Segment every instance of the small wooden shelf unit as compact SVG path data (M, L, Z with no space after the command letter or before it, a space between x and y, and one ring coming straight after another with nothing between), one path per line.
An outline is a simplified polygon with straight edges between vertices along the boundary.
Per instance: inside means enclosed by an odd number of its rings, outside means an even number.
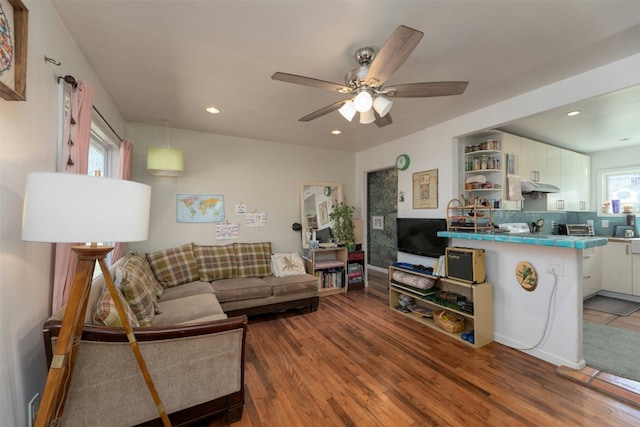
M347 292L346 279L347 281L347 272L346 268L347 264L348 254L347 248L343 247L310 249L304 253L305 266L307 273L318 277L319 295L322 296L339 293L343 293Z
M488 282L473 284L443 277L437 277L427 274L390 266L388 270L389 292L389 306L393 310L476 348L479 348L494 341L493 328L493 303L492 284ZM474 307L473 313L466 312L446 307L424 298L419 294L406 287L401 288L392 280L393 274L396 270L415 275L436 279L436 288L447 291L455 292L464 296L473 303ZM411 312L405 313L397 309L399 302L398 297L401 293L414 298L414 304L428 308L434 311L444 309L462 315L465 319L465 325L464 332L474 331L474 344L462 339L462 333L450 333L437 326L431 317L419 317Z
M488 230L493 229L492 214L492 209L490 206L474 205L464 205L459 199L452 199L447 206L447 230L452 231L470 231L477 232L483 230Z

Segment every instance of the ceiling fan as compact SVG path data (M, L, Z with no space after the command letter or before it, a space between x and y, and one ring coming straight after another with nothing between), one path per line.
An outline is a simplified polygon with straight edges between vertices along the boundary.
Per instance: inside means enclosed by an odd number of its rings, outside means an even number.
M420 31L401 25L391 35L378 52L369 47L359 48L355 54L355 59L361 65L345 75L345 85L303 76L279 72L273 74L271 79L334 91L343 94L353 95L352 98L342 100L322 108L299 119L299 121L307 122L337 110L350 122L357 112L360 112L360 123L365 124L374 122L379 128L393 123L389 111L393 103L389 98L431 97L463 94L468 85L468 81L425 82L394 85L382 87L387 80L406 60L425 34Z

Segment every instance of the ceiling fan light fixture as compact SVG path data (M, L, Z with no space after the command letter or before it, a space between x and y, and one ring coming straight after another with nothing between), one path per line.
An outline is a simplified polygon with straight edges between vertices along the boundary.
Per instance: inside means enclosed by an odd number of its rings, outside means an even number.
M371 94L363 89L354 99L353 102L357 111L361 113L367 112L367 111L371 110L373 104L373 100Z
M356 107L353 102L349 100L338 110L339 112L346 120L351 121L354 117L356 113L357 112Z
M369 109L368 111L362 112L360 114L360 123L363 124L369 124L374 122L375 120L375 114L373 109Z
M380 117L384 117L390 110L394 102L382 96L377 96L373 103L373 107Z

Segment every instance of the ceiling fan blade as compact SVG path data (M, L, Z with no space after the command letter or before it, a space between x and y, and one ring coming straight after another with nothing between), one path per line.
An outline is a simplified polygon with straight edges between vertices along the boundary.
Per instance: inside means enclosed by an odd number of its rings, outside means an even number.
M378 113L374 110L376 119L375 119L374 123L379 127L383 127L393 123L390 112L385 115L386 116L380 117Z
M342 107L347 100L342 100L335 103L322 108L299 119L299 121L306 122L310 121L325 115L338 109Z
M340 84L329 82L313 78L279 72L277 72L272 75L271 79L302 85L344 93L348 93L352 92L350 88Z
M392 34L375 56L371 64L365 79L365 84L376 88L381 86L405 61L413 51L422 38L424 34L417 30L401 25Z
M387 96L408 98L413 97L431 97L457 95L462 94L466 89L469 83L466 81L451 81L447 82L428 82L404 84L391 86L384 88L383 93L388 91Z

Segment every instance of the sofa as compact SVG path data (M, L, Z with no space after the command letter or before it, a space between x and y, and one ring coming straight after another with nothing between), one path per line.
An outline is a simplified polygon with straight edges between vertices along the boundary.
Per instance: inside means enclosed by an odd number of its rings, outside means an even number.
M318 307L318 278L305 273L303 261L298 254L272 254L270 242L207 246L190 243L169 249L141 254L128 254L116 261L110 268L125 314L132 326L139 346L164 407L173 426L186 425L224 413L230 423L241 419L244 402L244 353L248 316L300 307L314 312ZM61 421L63 426L141 426L162 425L158 412L131 349L103 277L99 275L91 284L80 345ZM50 365L64 312L64 306L44 323L43 332L47 360Z

